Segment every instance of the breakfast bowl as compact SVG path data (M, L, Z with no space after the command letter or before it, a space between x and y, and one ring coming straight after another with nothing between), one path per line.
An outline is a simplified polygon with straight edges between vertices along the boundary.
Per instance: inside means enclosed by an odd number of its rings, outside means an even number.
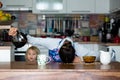
M96 59L96 56L83 56L83 61L86 63L94 63Z

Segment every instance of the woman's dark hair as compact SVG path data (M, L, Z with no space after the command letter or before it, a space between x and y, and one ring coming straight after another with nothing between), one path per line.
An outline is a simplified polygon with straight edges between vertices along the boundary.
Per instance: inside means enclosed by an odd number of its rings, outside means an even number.
M61 59L63 63L72 63L75 57L75 51L74 47L70 44L66 44L64 45L60 48L59 53Z

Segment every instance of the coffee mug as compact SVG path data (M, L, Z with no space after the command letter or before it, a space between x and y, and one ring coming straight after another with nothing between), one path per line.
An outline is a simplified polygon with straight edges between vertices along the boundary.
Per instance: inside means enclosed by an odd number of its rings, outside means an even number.
M44 54L41 54L37 56L37 61L38 65L44 65L48 64L51 60L52 59L48 56Z

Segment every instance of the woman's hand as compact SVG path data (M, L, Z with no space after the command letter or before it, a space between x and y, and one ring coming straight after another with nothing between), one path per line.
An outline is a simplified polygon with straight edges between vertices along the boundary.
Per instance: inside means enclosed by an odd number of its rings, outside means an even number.
M16 36L18 28L17 30L17 28L13 28L13 27L9 29L8 35L11 36Z

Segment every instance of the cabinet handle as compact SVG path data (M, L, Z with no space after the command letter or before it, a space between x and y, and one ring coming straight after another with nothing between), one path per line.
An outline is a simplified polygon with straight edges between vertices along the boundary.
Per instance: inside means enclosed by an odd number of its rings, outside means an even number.
M51 11L47 10L43 10L39 12L60 12L58 11L53 10Z
M14 8L19 7L25 7L25 5L6 5L6 7L14 7L12 8L16 7Z
M83 10L79 11L71 11L74 12L80 12L84 13L87 12L91 12L89 10L87 11L88 10L84 11L85 10L81 11Z

